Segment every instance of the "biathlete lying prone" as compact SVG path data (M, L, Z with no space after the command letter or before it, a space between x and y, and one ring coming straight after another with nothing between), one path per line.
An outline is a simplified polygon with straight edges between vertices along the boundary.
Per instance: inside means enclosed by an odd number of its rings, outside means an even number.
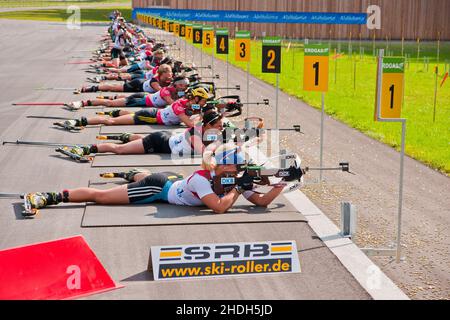
M125 133L115 136L114 140L121 140L124 144L111 143L107 143L87 145L79 145L71 147L70 152L78 155L81 157L92 154L105 153L110 152L116 154L148 154L155 153L172 154L181 157L190 156L196 154L201 155L207 146L215 142L221 143L220 138L212 139L205 139L206 135L210 136L222 134L223 128L224 130L222 115L215 110L211 110L203 115L201 124L187 129L181 133L172 133L168 131L159 131L153 132L145 136L137 134Z
M117 97L117 99L102 98L92 99L93 100L77 101L71 102L68 107L75 110L87 106L125 107L152 107L161 108L173 103L178 99L184 96L190 82L184 77L177 77L172 80L170 85L162 88L156 92L151 94L147 93L136 93L126 97ZM130 112L119 114L122 115Z
M244 157L234 144L225 144L218 147L214 153L205 154L203 159L202 168L185 178L174 172L167 172L151 173L138 170L132 170L121 175L130 183L105 190L100 190L88 187L66 190L59 192L39 192L26 194L26 199L34 210L63 202L68 203L92 202L105 205L146 204L158 201L176 205L193 206L206 206L216 213L225 213L232 207L241 194L249 201L257 206L267 206L281 193L285 185L281 184L275 185L267 193L261 193L254 190L253 178L245 174L237 180L237 184L229 190L213 190L213 177L228 176L238 176L238 165L245 164Z
M177 125L182 122L189 127L193 127L195 122L189 118L194 114L199 114L209 98L208 94L204 88L198 88L196 89L189 89L186 94L186 98L179 99L172 104L163 109L153 108L149 108L141 110L133 114L128 114L114 118L105 116L99 116L91 118L81 117L81 119L67 120L63 122L57 122L55 124L65 128L72 128L83 127L87 125L94 125L101 124L109 126L116 125L144 125L148 124L171 125Z

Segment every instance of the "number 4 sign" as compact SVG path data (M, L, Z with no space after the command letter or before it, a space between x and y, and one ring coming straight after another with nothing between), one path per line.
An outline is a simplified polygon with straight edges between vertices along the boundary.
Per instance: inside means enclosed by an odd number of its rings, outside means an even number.
M304 54L304 90L309 91L314 91L327 92L328 90L329 59L329 47L326 45L305 45Z
M264 37L262 43L262 73L281 73L281 39L278 37Z
M219 54L228 54L229 48L229 38L228 29L217 29L216 32L216 53Z

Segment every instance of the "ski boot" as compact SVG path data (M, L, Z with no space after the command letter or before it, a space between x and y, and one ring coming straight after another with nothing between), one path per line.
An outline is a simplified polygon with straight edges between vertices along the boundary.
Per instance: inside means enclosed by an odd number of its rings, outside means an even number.
M61 127L66 130L69 131L79 131L83 129L84 128L82 125L82 121L78 120L64 120L66 121L59 122L55 122L54 125ZM83 121L83 118L82 119Z
M83 102L81 101L75 101L68 104L64 104L64 105L67 109L72 111L76 111L84 107Z
M90 154L90 147L77 146L71 147L64 146L59 148L55 149L56 152L59 152L70 157L72 159L78 162L83 163L89 162L93 160L93 157L86 156L88 155L86 154Z
M100 135L96 137L99 140L117 140L123 142L121 143L126 143L130 142L130 138L132 134L133 133L123 133L119 135Z
M80 91L80 93L95 92L99 91L98 90L98 86L94 86L96 85L92 86L83 86Z
M100 177L105 178L122 178L128 181L129 182L134 182L134 178L136 174L143 173L150 173L150 171L144 169L134 168L127 172L114 172L102 173L101 172Z

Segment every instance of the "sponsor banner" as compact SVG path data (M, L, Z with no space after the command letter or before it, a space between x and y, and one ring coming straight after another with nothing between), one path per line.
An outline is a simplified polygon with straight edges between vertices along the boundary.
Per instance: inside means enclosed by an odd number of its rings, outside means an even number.
M202 244L171 246L161 246L151 247L151 254L149 270L152 269L155 280L220 277L226 276L271 274L286 273L297 273L301 272L296 243L295 241L276 241L274 242L248 242L236 243Z
M273 23L291 23L314 24L340 24L359 25L366 24L367 20L367 13L340 13L318 12L285 12L263 11L236 11L214 10L195 10L173 9L151 8L133 8L132 18L135 19L137 13L164 17L170 19L175 19L191 21L210 21L233 22Z

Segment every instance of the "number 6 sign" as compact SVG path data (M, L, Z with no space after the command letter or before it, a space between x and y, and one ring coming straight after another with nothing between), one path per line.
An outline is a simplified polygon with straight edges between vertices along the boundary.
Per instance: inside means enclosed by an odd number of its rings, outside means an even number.
M328 91L329 58L329 47L326 45L305 45L304 58L304 90L309 91L317 91L324 92Z
M281 73L281 39L278 37L265 37L262 41L262 73Z

